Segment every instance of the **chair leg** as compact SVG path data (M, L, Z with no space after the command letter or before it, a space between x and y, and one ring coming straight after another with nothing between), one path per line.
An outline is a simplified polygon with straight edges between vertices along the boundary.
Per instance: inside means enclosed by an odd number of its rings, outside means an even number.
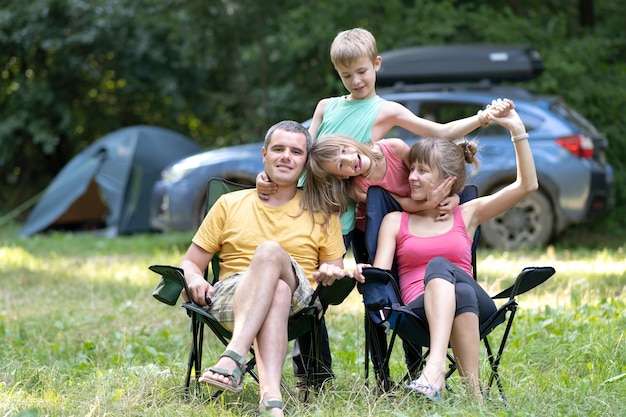
M191 377L192 371L195 371L196 378L200 374L201 370L202 351L203 325L197 318L195 313L192 313L190 318L191 322L190 324L192 336L192 342L189 355L185 380L185 386L184 391L185 395L189 395L189 390L191 383Z
M499 365L503 353L511 330L514 317L516 312L516 308L511 308L505 331L504 331L497 355L494 356L487 335L483 339L491 371L491 374L487 386L487 393L495 381L500 393L502 399L505 404L507 404L507 400L499 373Z
M373 322L367 312L364 317L364 322L366 342L365 357L365 376L367 381L369 374L369 360L373 364L377 386L382 392L388 392L391 388L391 380L388 367L389 361L388 356L391 351L387 346L387 337L385 333L381 333L379 326Z

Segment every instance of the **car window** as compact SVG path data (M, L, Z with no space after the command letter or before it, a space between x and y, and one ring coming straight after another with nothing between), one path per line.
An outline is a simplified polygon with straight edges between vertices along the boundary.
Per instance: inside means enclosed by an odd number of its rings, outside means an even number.
M590 136L598 136L599 133L593 124L573 109L561 101L556 100L551 103L550 109L555 113L561 116L568 121L580 129L581 131Z

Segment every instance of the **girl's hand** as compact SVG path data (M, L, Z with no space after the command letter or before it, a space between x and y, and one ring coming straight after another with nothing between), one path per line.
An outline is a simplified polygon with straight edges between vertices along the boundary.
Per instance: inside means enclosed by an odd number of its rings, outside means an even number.
M451 189L456 180L456 176L451 176L443 180L437 187L434 183L430 185L427 196L427 201L432 209L439 206L449 197ZM451 208L454 209L455 206Z
M257 175L256 182L256 187L258 195L261 200L268 200L269 196L274 193L278 190L278 186L270 180L267 174L263 171Z
M439 210L439 215L436 220L444 222L452 218L452 214L460 202L460 198L458 194L455 194L451 196L444 199L438 206Z

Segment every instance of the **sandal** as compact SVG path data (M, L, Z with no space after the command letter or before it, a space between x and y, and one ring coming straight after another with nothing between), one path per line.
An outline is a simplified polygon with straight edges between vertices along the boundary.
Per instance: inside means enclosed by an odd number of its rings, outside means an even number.
M409 384L404 386L407 389L416 392L435 402L441 402L441 390L437 388L430 384L418 382L418 380L414 380ZM429 392L429 390L435 393L434 395Z
M269 409L277 408L284 412L285 405L282 399L276 398L265 399L260 401L259 405L259 409L262 415L269 415Z
M243 377L246 370L246 359L235 352L230 350L225 350L219 358L227 357L233 360L238 365L233 369L228 369L216 367L207 368L208 371L224 376L229 377L231 383L225 383L209 378L205 378L204 375L199 377L198 382L203 383L220 390L225 390L234 393L242 392L243 386Z

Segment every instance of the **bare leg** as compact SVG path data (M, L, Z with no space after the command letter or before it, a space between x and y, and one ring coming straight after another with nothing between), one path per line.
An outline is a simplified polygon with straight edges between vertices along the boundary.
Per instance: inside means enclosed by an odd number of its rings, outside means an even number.
M233 301L234 307L235 321L233 335L227 348L244 357L246 356L250 347L268 318L274 302L275 295L280 294L280 298L289 298L286 302L290 307L291 297L298 284L289 256L278 243L269 241L262 244L256 250L248 270L243 276L235 292ZM272 321L271 325L279 327L275 331L284 332L284 341L287 337L287 320L289 309L285 313L281 307L285 301L279 299L276 305L277 311L271 311ZM206 370L202 376L206 379L212 379L219 382L229 383L231 378ZM236 365L232 358L222 357L215 366L226 369L233 369ZM277 366L270 360L266 360L265 370L269 372L268 365ZM283 313L284 317L278 319L279 311ZM282 371L282 362L277 372ZM264 378L259 369L260 378ZM281 359L284 363L284 353Z
M471 393L477 398L482 398L479 382L479 346L480 342L479 327L479 320L477 315L473 313L463 313L458 316L454 320L450 342L454 353L458 368L459 374L467 383Z
M442 279L432 279L427 285L425 289L424 302L424 306L430 330L430 353L423 371L417 381L423 384L431 385L440 390L445 387L445 372L447 356L447 351L450 339L456 306L455 289L454 284ZM434 391L428 394L435 395Z
M282 374L282 370L285 360L288 343L287 332L287 322L291 305L292 291L284 281L279 281L274 299L267 316L255 340L255 350L259 375L260 400L278 399L282 400L280 385ZM276 416L283 416L283 411L275 407L266 411Z

